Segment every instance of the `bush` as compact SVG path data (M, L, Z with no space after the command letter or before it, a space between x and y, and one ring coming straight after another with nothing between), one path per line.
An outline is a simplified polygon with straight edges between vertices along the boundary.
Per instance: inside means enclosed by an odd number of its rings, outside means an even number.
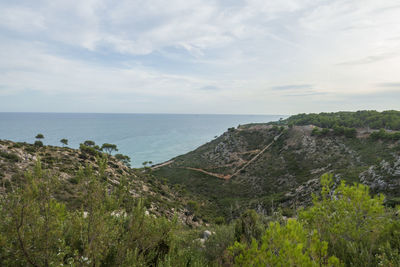
M94 147L89 146L82 144L81 143L79 148L82 153L85 154L93 156L99 156L100 154L100 152Z
M235 223L235 240L241 242L250 243L254 237L255 238L257 239L261 236L263 229L263 225L258 214L253 210L246 210L241 216Z
M305 225L307 229L316 229L321 236L322 240L329 243L329 254L334 255L342 260L349 266L376 266L376 256L379 252L380 245L377 241L390 221L386 213L383 205L384 197L380 196L371 197L367 186L356 184L353 186L349 186L342 182L335 191L333 185L332 175L325 174L321 179L322 189L320 197L314 196L313 206L299 213L299 218Z
M43 147L43 142L38 140L34 142L34 146L37 147Z
M13 153L9 153L1 151L0 152L0 157L2 157L12 162L17 162L21 159L17 155Z
M339 259L333 256L328 257L328 242L322 241L317 231L307 231L300 222L295 219L290 219L282 226L277 222L271 222L262 237L259 244L254 238L250 246L237 242L229 249L234 257L235 265L240 266L330 266L341 266Z

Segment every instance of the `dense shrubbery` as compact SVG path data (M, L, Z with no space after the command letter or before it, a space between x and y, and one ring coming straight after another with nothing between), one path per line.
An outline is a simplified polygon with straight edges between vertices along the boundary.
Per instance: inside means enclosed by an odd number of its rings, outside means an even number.
M400 132L396 132L392 133L388 132L383 129L380 129L379 131L371 133L370 138L374 140L394 140L392 141L400 140Z
M133 199L130 192L131 186L128 180L122 179L117 187L110 188L104 178L104 172L106 165L105 159L99 159L99 170L97 174L89 167L82 169L77 177L80 196L81 208L77 210L68 210L64 204L56 201L54 195L58 189L59 179L42 170L40 162L36 165L33 173L27 174L25 184L1 196L0 215L2 219L0 223L0 261L2 266L60 266L64 265L73 266L184 266L190 262L194 265L201 266L201 262L190 249L191 245L185 244L185 248L178 246L183 242L174 232L178 231L180 227L175 220L169 221L164 218L157 218L146 215L142 202Z
M21 159L17 155L13 153L9 153L1 151L0 152L0 157L2 157L12 162L17 162Z
M55 193L59 190L60 180L42 169L39 161L33 172L26 175L25 182L20 186L11 186L6 194L0 196L0 262L2 266L189 266L233 266L400 266L400 221L398 217L399 210L384 207L384 196L371 197L367 186L341 184L335 188L331 175L322 176L322 192L313 198L313 206L299 211L297 218L286 219L277 212L268 217L249 210L232 222L213 227L214 233L202 244L198 240L198 230L188 228L180 224L174 219L157 218L146 214L143 201L135 199L131 196L132 185L128 179L122 178L119 184L111 187L105 173L107 162L106 158L98 158L99 171L95 171L89 166L81 169L75 179L75 185L79 194L80 208L71 210L54 198ZM195 214L198 208L197 202L188 202L188 206Z
M368 186L360 185L348 186L343 182L333 191L332 175L324 175L321 180L323 187L320 196L314 196L313 206L299 212L298 219L290 219L282 224L271 222L260 239L254 239L250 245L245 242L236 243L229 249L234 257L235 264L239 266L375 266L399 266L400 260L398 249L400 245L400 222L397 211L385 208L383 204L384 200L383 196L370 197Z
M338 126L336 124L332 130L328 128L323 128L321 129L317 127L314 127L311 134L315 136L326 136L331 133L337 136L344 136L349 138L353 138L356 137L357 133L356 129L342 126Z
M341 126L351 128L365 128L378 129L383 128L393 130L400 130L400 111L390 110L392 111L382 111L384 112L370 111L344 112L309 114L300 114L292 116L287 119L280 121L278 124L284 123L290 125L314 125L323 128L333 128L336 126Z

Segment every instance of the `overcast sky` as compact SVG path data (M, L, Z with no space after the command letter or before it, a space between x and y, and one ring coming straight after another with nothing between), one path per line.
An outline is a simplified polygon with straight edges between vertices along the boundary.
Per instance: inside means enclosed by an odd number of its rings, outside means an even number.
M226 0L222 1L190 0L141 0L86 0L82 1L64 0L33 1L3 0L0 4L0 111L72 112L184 113L272 114L369 109L383 110L400 108L400 2L396 0Z

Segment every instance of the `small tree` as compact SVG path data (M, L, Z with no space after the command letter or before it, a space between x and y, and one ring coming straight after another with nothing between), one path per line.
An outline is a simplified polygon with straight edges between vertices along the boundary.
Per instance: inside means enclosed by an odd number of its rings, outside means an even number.
M118 161L120 161L125 165L128 167L130 167L130 160L131 160L129 156L121 154L116 154L115 157Z
M61 139L60 142L64 145L62 146L67 146L68 144L68 139Z
M83 144L90 147L94 147L95 146L95 142L91 140L86 140Z
M101 150L106 152L106 153L110 154L114 151L118 151L117 146L114 144L104 143L101 148Z
M37 139L34 143L34 145L38 147L42 147L43 145L43 141L42 143L41 139L44 139L44 135L40 133L35 136L36 140Z
M35 146L38 147L42 147L43 146L43 142L39 140L36 140L34 143Z
M39 140L42 139L44 139L44 135L40 133L38 134L37 134L35 138Z

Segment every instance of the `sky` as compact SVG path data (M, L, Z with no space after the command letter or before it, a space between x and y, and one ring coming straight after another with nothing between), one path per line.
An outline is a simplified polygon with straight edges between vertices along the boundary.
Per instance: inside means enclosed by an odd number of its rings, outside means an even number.
M396 0L228 0L221 1L195 0L118 0L87 0L83 1L65 0L1 0L0 5L0 112L70 112L159 113L234 114L288 114L329 111L373 109L377 110L400 109L400 2Z

